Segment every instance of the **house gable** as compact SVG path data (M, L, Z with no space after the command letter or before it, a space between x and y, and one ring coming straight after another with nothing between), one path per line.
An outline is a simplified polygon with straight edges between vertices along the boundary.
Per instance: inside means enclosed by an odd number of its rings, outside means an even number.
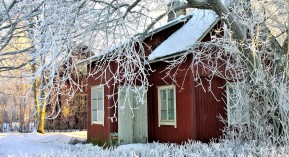
M194 45L199 41L201 41L208 33L217 23L219 20L218 16L212 11L208 10L196 10L192 12L192 16L186 24L170 36L164 41L154 50L152 52L148 57L148 61L152 61L156 59L161 58L172 55L177 53L182 52L187 50Z

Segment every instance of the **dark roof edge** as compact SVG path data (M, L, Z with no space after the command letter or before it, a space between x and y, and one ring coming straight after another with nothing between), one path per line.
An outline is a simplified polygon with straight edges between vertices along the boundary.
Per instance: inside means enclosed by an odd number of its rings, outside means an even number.
M182 22L187 22L189 18L190 19L193 15L191 14L187 14L189 15L186 15L180 18L177 18L165 24L164 25L150 31L149 31L145 37L146 38L153 35L166 29L173 26L178 24Z
M101 55L94 55L86 59L82 60L80 60L80 61L75 64L78 65L82 64L86 62L92 62L98 60L101 56L105 55L103 54Z

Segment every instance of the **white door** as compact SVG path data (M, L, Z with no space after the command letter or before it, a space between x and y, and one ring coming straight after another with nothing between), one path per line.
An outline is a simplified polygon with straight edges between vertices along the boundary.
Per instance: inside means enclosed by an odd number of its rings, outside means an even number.
M147 142L147 111L146 94L145 94L143 103L137 100L136 97L136 93L129 89L125 87L121 87L119 88L118 97L118 134L119 144L138 143L143 143ZM142 92L145 91L140 88L138 92Z

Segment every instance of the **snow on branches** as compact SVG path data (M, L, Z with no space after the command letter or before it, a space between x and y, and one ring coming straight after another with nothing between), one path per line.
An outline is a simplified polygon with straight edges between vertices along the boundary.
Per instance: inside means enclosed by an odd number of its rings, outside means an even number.
M87 76L98 74L99 78L104 78L102 84L114 89L118 85L128 86L131 90L138 91L139 86L146 90L150 85L146 76L152 71L145 53L148 48L142 42L157 21L175 9L193 8L213 10L221 19L223 27L215 31L223 36L211 36L211 41L203 42L198 41L188 47L182 55L168 62L167 71L175 69L186 60L188 55L192 55L193 59L187 72L194 72L200 67L209 73L208 82L214 75L230 82L241 82L245 84L238 90L237 99L241 100L243 91L249 95L245 97L249 103L250 123L245 127L249 129L245 134L247 139L263 139L269 137L275 142L285 143L289 140L288 88L288 2L276 0L262 0L253 3L246 1L232 2L230 6L225 5L219 0L185 0L171 1L169 10L161 6L168 6L162 1L136 0L132 1L126 0L91 0L69 1L45 0L0 1L0 68L1 76L12 77L11 72L17 69L25 69L25 73L17 74L30 79L30 88L42 107L54 101L59 103L59 96L65 95L71 98L76 92L83 92L85 85L85 75L79 73L79 61L86 57L92 57L96 63ZM199 80L200 74L194 73L195 79L199 86L203 84ZM230 131L226 130L229 137L235 137ZM138 97L141 102L143 93L138 93ZM171 79L175 81L174 75L166 75ZM86 53L76 53L79 48ZM202 87L206 90L210 91L210 87ZM47 118L55 118L56 113ZM235 133L239 131L244 126L240 126ZM89 67L92 62L87 59ZM159 19L155 14L161 15ZM116 103L111 107L116 107Z

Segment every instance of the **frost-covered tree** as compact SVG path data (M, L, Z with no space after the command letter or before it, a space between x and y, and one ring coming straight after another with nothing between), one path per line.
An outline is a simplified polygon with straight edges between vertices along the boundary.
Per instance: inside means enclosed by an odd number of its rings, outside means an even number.
M40 111L45 110L45 105L49 103L49 100L56 100L50 96L57 95L67 95L71 97L78 90L80 90L78 85L80 80L75 76L79 75L75 64L80 57L74 53L79 45L87 45L96 52L100 51L104 51L110 47L116 45L130 37L137 32L140 32L142 27L146 26L148 22L150 12L146 2L136 1L135 2L129 1L69 1L41 0L27 0L21 1L11 0L5 0L0 3L1 13L0 26L0 35L1 65L0 69L1 73L24 68L32 69L22 77L30 78L30 84L34 84L31 88L34 92L36 100L35 105L36 109L35 114L40 118ZM14 62L15 57L21 55L25 57L23 62ZM17 47L15 43L25 45L24 48ZM85 53L91 52L86 48Z
M224 37L220 38L212 35L212 41L198 44L188 50L187 54L193 54L194 58L189 69L200 66L212 72L212 77L216 75L228 81L237 83L234 87L234 93L231 98L235 105L240 106L249 110L248 121L246 124L230 126L225 130L228 138L267 140L268 138L275 143L288 143L288 73L288 13L288 2L284 1L273 1L233 1L224 6L220 1L194 1L200 3L190 3L193 1L188 1L187 5L190 6L196 5L197 8L201 8L214 10L222 19L224 23ZM186 60L186 55L170 62L169 70L174 68ZM226 67L226 70L220 69L223 63ZM240 121L248 115L241 115ZM197 83L199 74L195 74ZM210 91L210 87L203 87ZM200 45L203 49L197 49ZM205 53L209 50L211 53Z
M228 127L228 137L245 137L251 139L264 139L269 136L276 142L279 137L283 137L283 142L289 139L288 100L288 12L289 8L287 0L263 0L253 1L245 0L237 1L207 0L181 0L170 3L172 1L124 0L67 0L63 1L53 0L2 0L0 4L0 72L23 68L32 67L31 72L23 75L30 79L32 83L39 79L44 81L36 90L43 93L39 98L40 102L48 103L50 95L67 95L72 96L78 89L79 80L73 73L79 74L74 53L77 45L86 45L87 53L95 52L87 56L93 55L99 58L96 68L88 72L88 76L98 73L108 82L118 83L120 82L138 92L134 80L139 80L143 87L148 87L149 83L146 76L151 70L145 57L143 40L158 24L167 14L172 14L179 9L188 8L213 10L223 21L223 27L220 31L226 35L222 38L212 37L212 41L204 43L199 43L190 48L183 56L171 62L167 68L169 71L185 61L187 55L192 53L195 57L190 67L200 66L212 72L212 76L216 75L230 82L241 82L243 86L238 86L234 99L244 98L243 93L250 93L245 98L249 105L250 113L250 124L245 127L245 135L239 130L244 128L239 126L236 136ZM13 59L20 54L25 54L25 60L20 63L14 63ZM9 49L16 44L13 39L18 39L17 41L27 46L23 48ZM194 47L201 46L211 50L212 54L204 53ZM118 64L116 72L112 72L109 62L114 62ZM219 59L226 67L225 73L218 68ZM110 80L105 76L110 72L113 76ZM199 74L195 74L197 82ZM204 64L209 61L214 64ZM137 93L140 98L142 93ZM39 105L45 107L43 103Z

